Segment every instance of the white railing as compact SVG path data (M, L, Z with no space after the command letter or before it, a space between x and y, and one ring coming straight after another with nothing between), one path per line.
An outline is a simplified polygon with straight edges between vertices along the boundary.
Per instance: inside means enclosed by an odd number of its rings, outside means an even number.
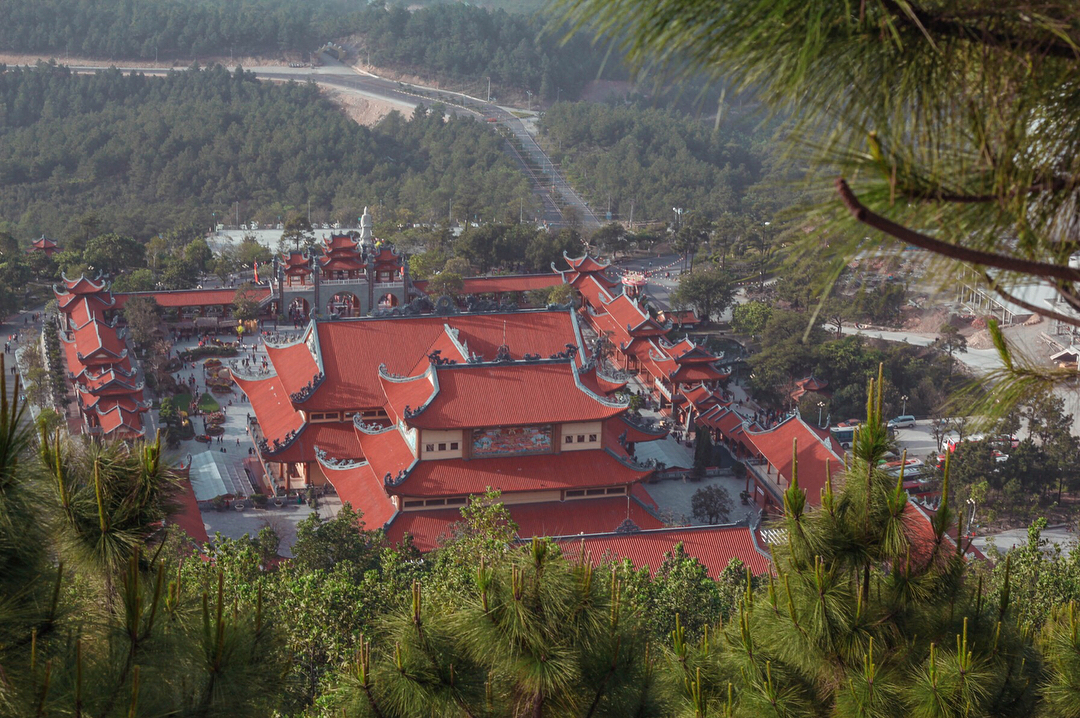
M320 285L329 286L358 285L366 283L366 278L362 277L347 279L320 279Z

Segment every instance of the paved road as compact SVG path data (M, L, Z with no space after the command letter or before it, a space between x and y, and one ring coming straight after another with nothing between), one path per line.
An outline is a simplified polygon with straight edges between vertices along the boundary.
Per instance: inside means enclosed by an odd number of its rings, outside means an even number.
M336 62L318 68L294 68L278 66L257 66L246 69L262 79L281 81L312 81L363 96L389 101L411 109L419 105L429 107L438 103L445 105L448 113L455 116L470 116L482 121L494 118L492 125L505 127L518 141L524 149L524 158L512 142L507 141L507 151L515 160L520 171L527 175L542 206L542 219L551 226L561 226L565 220L558 204L575 207L586 229L595 229L601 224L592 211L558 171L549 170L536 175L528 165L527 158L540 167L553 167L551 160L537 144L521 119L514 114L515 108L503 107L463 94L400 82L359 71ZM118 67L123 72L135 71L150 75L165 75L172 71L166 68ZM79 72L96 72L105 68L97 66L72 66L72 70Z

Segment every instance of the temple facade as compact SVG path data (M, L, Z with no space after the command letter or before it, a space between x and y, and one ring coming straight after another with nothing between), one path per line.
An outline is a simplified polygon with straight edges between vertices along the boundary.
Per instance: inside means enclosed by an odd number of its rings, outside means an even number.
M422 294L409 283L407 261L388 244L380 242L373 237L371 216L365 207L358 238L347 234L331 234L316 251L290 251L275 258L273 279L271 283L275 310L294 323L305 323L313 316L349 318L363 316L381 308L390 309L404 305L415 295Z
M63 276L63 283L53 286L59 309L59 337L71 384L78 404L83 433L108 439L132 440L145 436L142 416L151 406L143 397L143 382L139 379L124 338L124 331L117 328L116 301L104 279L90 280L83 276L73 281Z

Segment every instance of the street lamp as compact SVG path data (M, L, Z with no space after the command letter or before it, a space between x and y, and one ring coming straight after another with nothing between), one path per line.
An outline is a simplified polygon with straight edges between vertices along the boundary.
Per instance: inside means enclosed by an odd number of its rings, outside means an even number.
M906 415L906 403L909 397L907 395L903 395L902 397L901 395L902 404L902 408L901 415Z
M819 401L817 404L819 411L818 426L821 427L822 419L822 412L825 405L825 401Z
M530 90L526 90L526 93L528 97L528 106L527 110L531 112L531 99L533 95L532 91Z

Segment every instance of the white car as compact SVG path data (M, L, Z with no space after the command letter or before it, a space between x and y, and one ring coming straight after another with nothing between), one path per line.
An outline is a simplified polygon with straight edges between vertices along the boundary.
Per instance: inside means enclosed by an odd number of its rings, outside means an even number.
M905 428L911 428L916 426L916 421L914 415L901 415L889 420L887 423L888 428L894 429Z

